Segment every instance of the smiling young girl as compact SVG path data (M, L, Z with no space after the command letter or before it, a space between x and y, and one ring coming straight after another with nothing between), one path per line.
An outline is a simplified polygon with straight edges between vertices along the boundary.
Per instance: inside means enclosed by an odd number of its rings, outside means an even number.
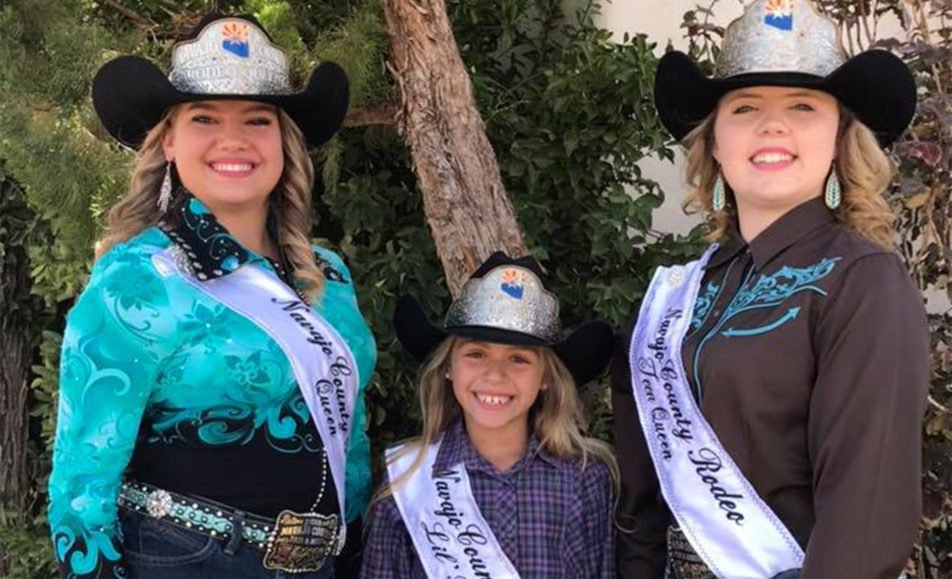
M612 378L616 446L623 479L619 510L619 575L628 579L770 577L893 579L899 576L911 552L919 523L921 422L928 385L928 336L922 300L894 249L893 217L884 198L893 170L883 149L902 135L916 108L916 86L903 61L884 50L869 50L848 59L840 43L840 28L807 0L757 0L727 30L713 78L707 78L688 55L672 51L660 61L654 85L661 121L687 150L688 205L706 212L715 244L696 262L658 270L617 357Z
M438 577L613 578L612 486L614 463L605 445L582 435L584 423L575 386L596 376L609 361L612 333L605 323L591 322L562 339L556 297L544 289L538 265L531 257L514 260L496 252L473 275L449 309L441 329L431 325L418 302L405 296L398 304L395 319L397 336L409 352L424 362L420 380L423 434L387 452L388 478L370 509L361 577L369 579Z

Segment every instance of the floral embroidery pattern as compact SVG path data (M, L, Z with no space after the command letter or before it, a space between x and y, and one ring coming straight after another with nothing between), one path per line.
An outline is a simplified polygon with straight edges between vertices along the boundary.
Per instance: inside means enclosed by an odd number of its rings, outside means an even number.
M751 284L750 274L742 284L728 305L723 315L705 335L698 345L693 358L693 374L696 378L696 396L701 399L703 392L698 366L702 350L709 340L719 334L727 338L740 338L758 336L771 332L797 319L800 311L798 307L791 308L781 314L778 319L764 326L755 328L733 327L724 328L726 324L740 313L756 309L777 307L790 297L801 292L812 292L826 296L826 291L816 286L817 282L828 276L835 268L841 257L823 259L816 263L803 268L783 266L774 274L758 276Z
M814 264L803 268L782 267L775 274L760 276L753 285L749 287L745 284L739 291L725 313L724 318L727 319L743 311L759 307L773 307L793 295L803 291L812 291L823 295L827 293L813 284L829 275L841 258L826 258Z
M719 286L712 282L708 282L703 291L697 298L694 308L690 330L695 331L702 325L711 309L719 291Z

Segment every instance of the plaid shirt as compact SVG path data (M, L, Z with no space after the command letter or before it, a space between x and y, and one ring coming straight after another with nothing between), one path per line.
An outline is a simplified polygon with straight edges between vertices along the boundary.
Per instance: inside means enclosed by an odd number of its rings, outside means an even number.
M460 420L446 430L433 470L442 470L461 463L465 465L476 502L502 548L519 572L522 579L585 579L614 578L613 498L609 471L602 463L590 460L583 471L579 460L561 460L543 452L536 437L531 437L526 455L507 472L500 473L473 448ZM393 497L373 503L368 517L366 538L361 579L425 579L425 574Z

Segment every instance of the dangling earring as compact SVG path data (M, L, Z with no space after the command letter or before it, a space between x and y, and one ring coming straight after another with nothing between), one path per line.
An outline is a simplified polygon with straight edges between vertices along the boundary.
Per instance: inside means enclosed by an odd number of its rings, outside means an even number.
M837 176L835 168L832 168L826 182L824 199L826 205L831 211L835 210L840 206L842 194L842 190L840 181Z
M171 200L172 190L171 169L172 165L172 161L167 161L164 178L161 183L160 190L160 194L157 201L157 206L163 214L167 211Z
M712 198L712 208L716 213L724 210L726 203L725 187L722 174L718 170L718 175L713 187Z

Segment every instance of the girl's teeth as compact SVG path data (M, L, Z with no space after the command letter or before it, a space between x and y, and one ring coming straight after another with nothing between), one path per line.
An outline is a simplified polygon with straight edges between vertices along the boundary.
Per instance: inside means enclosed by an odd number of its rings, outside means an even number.
M500 396L492 396L488 395L476 394L479 401L485 404L497 406L502 405L508 402L512 397Z

